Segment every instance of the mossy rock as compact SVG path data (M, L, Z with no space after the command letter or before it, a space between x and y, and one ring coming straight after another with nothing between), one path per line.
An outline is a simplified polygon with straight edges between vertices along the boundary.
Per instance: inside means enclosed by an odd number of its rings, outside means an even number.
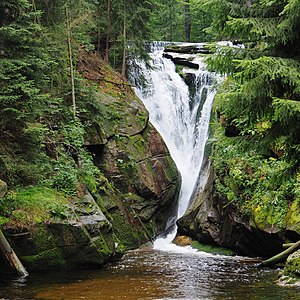
M297 250L297 251L291 254L287 259L286 264L279 279L279 283L285 285L293 285L300 286L300 250Z
M101 265L109 261L116 254L115 243L111 224L107 219L91 195L87 192L81 199L74 199L64 214L57 214L46 222L40 222L23 228L10 226L6 228L5 234L14 250L24 263L29 270L38 270L64 268L71 268L92 265Z
M228 256L232 256L237 254L232 250L227 248L219 247L215 245L210 245L201 243L197 241L193 241L191 244L192 247L200 251L202 251L208 253L223 255Z

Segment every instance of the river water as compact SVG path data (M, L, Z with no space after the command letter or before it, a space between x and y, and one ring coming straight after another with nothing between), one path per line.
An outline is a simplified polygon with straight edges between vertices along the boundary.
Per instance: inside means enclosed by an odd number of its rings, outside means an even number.
M107 266L98 270L83 270L33 274L25 281L20 280L0 281L0 299L19 300L45 299L54 300L78 300L82 299L99 300L113 299L128 300L169 300L174 299L197 300L224 300L228 299L245 300L288 300L299 299L300 289L276 286L277 270L263 269L257 269L256 264L249 259L240 257L230 257L201 253L186 253L166 252L149 249L128 252L119 262Z

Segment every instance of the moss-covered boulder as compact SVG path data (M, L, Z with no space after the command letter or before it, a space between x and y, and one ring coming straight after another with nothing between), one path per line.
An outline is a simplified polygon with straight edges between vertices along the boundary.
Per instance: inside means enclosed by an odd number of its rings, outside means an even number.
M285 285L295 285L300 286L300 250L297 250L297 251L291 254L288 258L286 262L286 264L283 270L279 279L279 283Z
M62 208L59 213L54 211L52 218L42 222L25 226L20 223L8 223L5 227L5 234L11 245L24 264L27 269L31 271L50 269L71 268L92 265L101 265L109 260L120 249L116 249L116 240L113 236L113 232L111 224L104 215L92 196L88 192L80 199L74 199Z

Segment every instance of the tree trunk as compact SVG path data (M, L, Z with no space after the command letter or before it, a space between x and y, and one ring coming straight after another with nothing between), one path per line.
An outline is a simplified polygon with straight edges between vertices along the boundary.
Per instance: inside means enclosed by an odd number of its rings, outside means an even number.
M297 250L300 246L300 239L298 242L293 244L292 246L280 253L274 256L267 260L261 262L260 266L273 266L280 262L284 261L290 254Z
M121 73L123 77L124 78L125 78L126 70L126 19L125 10L124 8L124 12L123 27L123 45L122 62L122 73Z
M191 29L190 12L190 2L191 1L187 0L185 2L185 40L186 42L190 42L190 33Z
M282 245L284 249L285 249L289 248L295 244L296 243L287 243L289 244L284 244Z
M101 54L101 49L100 51L101 41L101 0L99 0L98 5L98 25L97 42L97 50L99 54L100 56Z
M29 275L13 250L9 244L7 240L1 230L0 231L0 252L2 255L5 261L7 262L14 272L16 272L19 276L26 277Z
M111 28L110 23L110 16L111 4L110 0L107 0L107 21L106 38L106 43L105 56L105 60L108 64L109 60L109 48L110 32Z
M67 35L68 49L70 65L70 73L71 81L72 99L72 106L74 120L76 117L76 106L75 87L74 73L73 60L72 54L71 35L69 8L67 4L66 6L66 13L67 31Z

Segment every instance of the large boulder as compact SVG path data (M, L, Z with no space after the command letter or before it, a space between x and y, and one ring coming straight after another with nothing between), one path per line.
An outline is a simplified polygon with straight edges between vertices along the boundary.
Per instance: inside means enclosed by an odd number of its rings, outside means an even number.
M79 267L91 265L101 265L106 262L120 250L117 247L116 241L113 237L112 225L107 219L91 195L87 192L85 196L80 199L74 199L68 208L69 209L63 213L67 214L64 219L55 217L47 222L42 223L29 227L7 226L5 230L5 234L11 245L28 270L38 270L68 268Z

